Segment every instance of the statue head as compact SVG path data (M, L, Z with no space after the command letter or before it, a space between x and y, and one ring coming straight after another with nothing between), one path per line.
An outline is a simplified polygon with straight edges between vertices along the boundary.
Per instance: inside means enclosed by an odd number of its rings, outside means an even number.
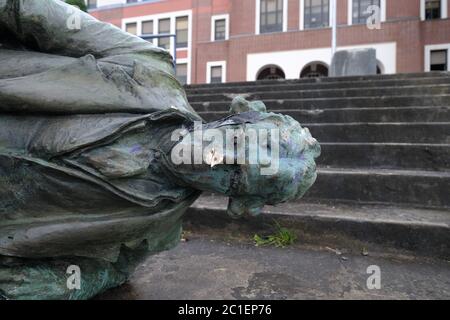
M264 104L259 101L249 102L239 96L233 100L230 111L231 115L220 120L205 124L198 124L196 128L191 128L174 150L176 155L181 149L187 150L191 146L191 152L189 158L193 164L189 166L178 166L177 171L185 179L190 181L190 185L203 190L219 192L229 196L228 213L235 218L246 214L254 216L259 214L265 205L273 205L301 198L314 183L317 175L315 160L320 154L320 145L311 135L307 128L302 128L300 124L290 116L267 112ZM198 148L197 157L197 163L195 157L195 148Z

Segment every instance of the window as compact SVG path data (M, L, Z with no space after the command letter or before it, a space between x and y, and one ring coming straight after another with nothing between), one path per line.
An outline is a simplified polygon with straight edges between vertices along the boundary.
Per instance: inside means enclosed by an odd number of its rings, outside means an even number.
M270 65L262 68L258 73L256 79L259 80L278 80L285 79L285 74L283 70L279 67L274 65Z
M425 5L425 19L427 20L436 19L440 19L441 17L441 0L426 0Z
M188 45L188 17L177 17L176 20L176 34L177 38L176 42L177 48L186 48Z
M143 21L142 24L142 30L141 30L143 35L153 35L153 21Z
M329 8L329 0L305 0L304 7L304 28L306 29L326 27L329 26L329 13L330 15Z
M185 63L181 64L177 64L176 69L176 77L181 84L183 85L187 84L187 64Z
M229 36L229 16L228 14L224 14L222 15L215 15L211 17L211 41L219 41L228 40Z
M377 6L381 8L381 5L380 0L352 0L352 23L355 24L364 24L366 23L368 18L372 13L366 13L368 7L373 5Z
M450 71L450 63L449 65L450 57L450 43L440 43L442 44L425 45L425 51L424 68L425 72L434 71Z
M207 65L207 78L206 76L207 83L222 83L226 82L226 61L217 61L215 62L208 62Z
M135 35L137 34L137 23L127 23L125 28L128 33Z
M221 83L222 81L222 75L223 69L222 71L222 66L215 66L211 67L211 74L210 83Z
M260 33L280 32L283 31L283 0L260 0Z
M325 63L317 62L315 63L311 63L304 67L302 71L301 70L300 78L315 78L328 77L328 75L329 71L327 66Z
M166 34L170 34L170 20L168 17L167 19L163 19L159 20L158 33L158 34L162 35ZM158 46L167 50L169 50L170 46L170 37L162 37L158 39Z
M421 21L422 20L447 19L448 15L448 0L420 0Z
M88 9L92 9L97 7L97 0L88 0L87 3L87 7Z
M214 40L216 41L221 40L225 40L226 38L226 20L224 19L217 19L219 20L215 20L214 31Z
M446 50L436 50L430 52L430 71L447 71L448 69L448 64L447 57L448 51Z

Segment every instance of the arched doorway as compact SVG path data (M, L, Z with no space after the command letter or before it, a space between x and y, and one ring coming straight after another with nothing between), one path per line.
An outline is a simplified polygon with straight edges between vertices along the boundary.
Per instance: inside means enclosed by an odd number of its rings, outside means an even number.
M385 73L385 69L383 64L378 60L377 61L377 74L380 75Z
M328 77L329 68L328 67L325 63L321 62L312 62L305 66L301 72L300 77L301 78L313 78Z
M257 80L274 80L285 79L285 74L283 70L279 67L275 65L268 65L270 66L265 66L258 72L257 76Z

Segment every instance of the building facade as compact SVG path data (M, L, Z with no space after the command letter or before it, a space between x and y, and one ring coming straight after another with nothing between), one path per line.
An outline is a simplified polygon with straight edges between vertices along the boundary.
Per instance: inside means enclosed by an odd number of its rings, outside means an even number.
M186 83L228 82L280 78L293 79L304 77L327 76L332 55L331 46L332 41L330 0L88 0L89 13L100 20L111 23L131 33L141 36L170 51L176 59L178 79ZM450 70L450 7L447 0L337 0L337 49L375 48L377 56L379 73L404 73L437 70Z

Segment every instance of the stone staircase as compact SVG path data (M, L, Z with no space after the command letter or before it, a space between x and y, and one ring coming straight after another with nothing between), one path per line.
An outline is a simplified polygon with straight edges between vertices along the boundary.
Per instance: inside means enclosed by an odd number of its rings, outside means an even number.
M322 147L322 156L318 159L319 175L316 183L306 195L305 201L316 203L385 204L419 208L438 209L445 211L450 210L450 73L433 72L427 73L276 81L249 82L186 86L189 101L206 121L215 120L227 115L231 100L237 95L242 95L251 100L263 100L270 112L288 114L310 129L313 136L318 139Z

